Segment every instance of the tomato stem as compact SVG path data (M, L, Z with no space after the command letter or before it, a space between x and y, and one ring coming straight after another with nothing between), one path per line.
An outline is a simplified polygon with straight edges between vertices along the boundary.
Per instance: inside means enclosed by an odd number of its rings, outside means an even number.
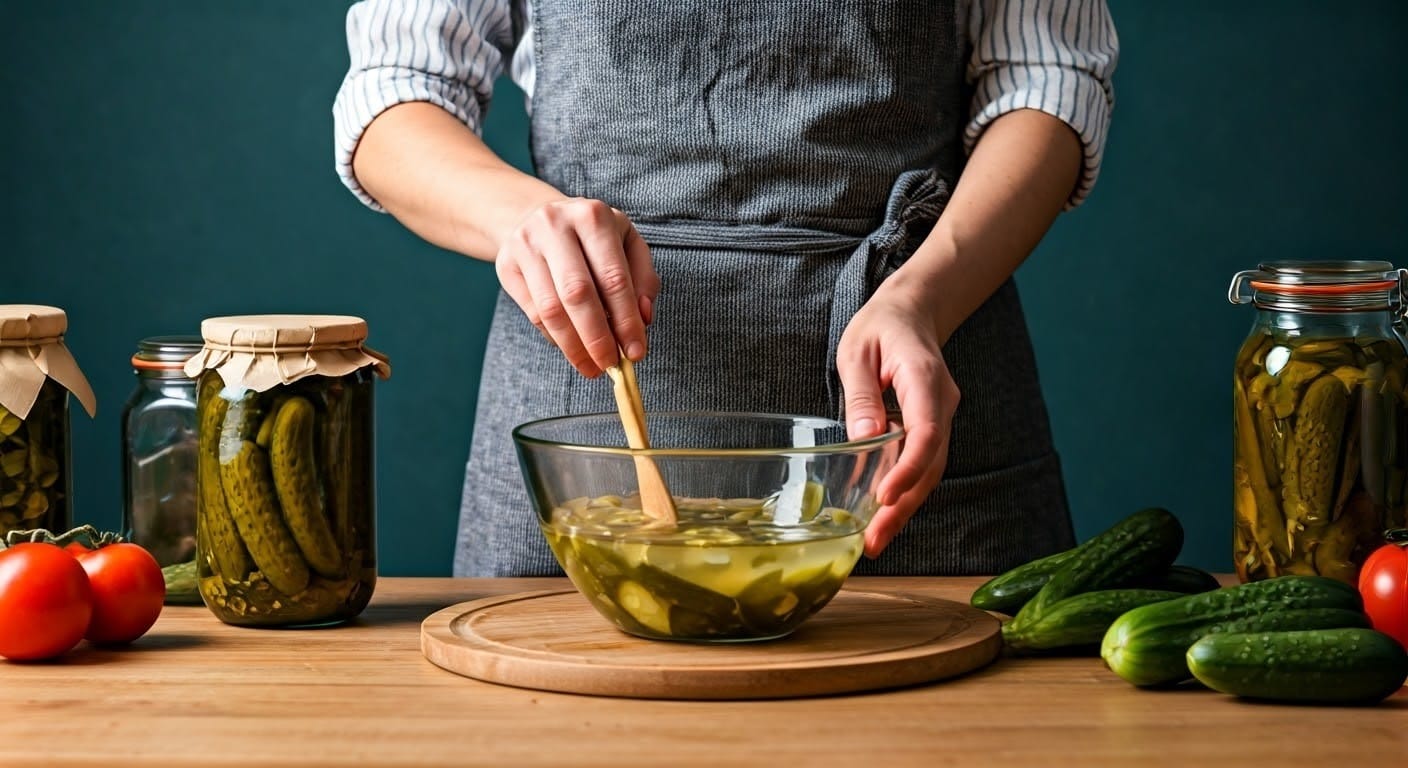
M45 529L22 530L10 531L0 541L0 551L21 543L48 543L63 547L75 542L90 550L125 541L119 533L101 532L91 525L83 525L57 535Z

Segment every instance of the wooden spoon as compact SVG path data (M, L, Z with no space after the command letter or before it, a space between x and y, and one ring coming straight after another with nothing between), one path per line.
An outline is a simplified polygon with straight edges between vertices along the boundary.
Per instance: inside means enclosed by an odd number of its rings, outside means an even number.
M650 448L645 421L645 414L633 365L622 349L619 353L620 363L605 370L612 380L614 394L629 447L637 450ZM650 517L663 522L674 523L678 520L673 498L667 488L659 468L651 457L636 455L634 459L638 480L643 512Z

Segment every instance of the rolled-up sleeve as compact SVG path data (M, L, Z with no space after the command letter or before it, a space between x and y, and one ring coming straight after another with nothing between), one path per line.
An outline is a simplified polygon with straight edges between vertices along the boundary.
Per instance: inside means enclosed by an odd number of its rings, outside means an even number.
M478 133L482 116L490 100L495 79L502 72L505 53L513 46L509 0L361 0L349 8L346 19L350 67L340 86L333 105L336 171L341 180L358 198L375 210L385 210L358 184L351 162L364 130L381 112L397 104L415 101L429 102L443 108Z
M967 75L974 92L970 120L964 132L965 148L970 154L987 126L1003 114L1025 108L1037 109L1061 119L1075 131L1083 145L1082 174L1065 207L1075 208L1088 196L1098 176L1114 103L1112 77L1118 58L1118 38L1105 0L971 0L966 24L971 50Z

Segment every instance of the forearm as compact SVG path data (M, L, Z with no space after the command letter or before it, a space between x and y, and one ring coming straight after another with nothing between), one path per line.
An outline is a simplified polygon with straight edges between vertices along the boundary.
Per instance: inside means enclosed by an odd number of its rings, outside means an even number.
M1036 110L1019 110L1001 116L989 126L977 144L945 210L930 235L887 285L917 294L923 306L931 308L938 337L942 342L1012 275L1040 241L1072 193L1081 169L1082 147L1079 138L1063 121Z
M365 129L352 163L359 184L402 223L423 238L442 247L487 261L493 261L505 237L516 228L529 212L565 196L549 185L504 163L469 127L437 106L422 102L409 102L386 109Z

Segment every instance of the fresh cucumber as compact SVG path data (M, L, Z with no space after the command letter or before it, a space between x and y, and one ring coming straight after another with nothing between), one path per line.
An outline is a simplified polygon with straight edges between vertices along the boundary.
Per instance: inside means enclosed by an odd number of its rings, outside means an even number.
M1176 558L1182 546L1184 535L1181 524L1169 511L1159 508L1148 508L1131 515L1077 548L1075 555L1062 564L1035 596L1018 612L1013 621L1020 625L1036 621L1054 605L1064 599L1083 593L1111 588L1166 571Z
M1068 598L1057 603L1035 620L1020 625L1015 622L1003 624L1002 635L1008 650L1017 653L1093 647L1097 647L1111 624L1127 611L1140 606L1183 597L1182 593L1169 591L1142 589L1114 589L1088 592Z
M1130 683L1140 686L1162 685L1182 681L1190 676L1185 657L1188 648L1207 634L1368 627L1358 590L1337 580L1315 576L1285 576L1182 597L1132 609L1113 621L1101 644L1101 656L1112 671Z
M1278 701L1336 704L1376 704L1400 689L1408 675L1408 653L1393 638L1368 628L1332 629L1207 635L1192 645L1186 653L1187 664L1194 677L1212 689L1242 697Z
M975 591L970 599L971 605L982 610L994 611L1013 615L1035 595L1061 566L1075 556L1079 546L1041 558L1016 567L986 582Z
M1176 564L1168 567L1167 571L1148 579L1139 586L1147 588L1170 591L1188 594L1193 594L1219 589L1221 585L1216 577L1206 571L1194 567Z
M984 583L971 595L970 604L979 609L1014 615L1041 589L1056 571L1076 553L1076 547L1016 567ZM1190 594L1213 590L1222 586L1212 574L1194 567L1174 564L1164 572L1120 583L1118 588L1148 589Z

